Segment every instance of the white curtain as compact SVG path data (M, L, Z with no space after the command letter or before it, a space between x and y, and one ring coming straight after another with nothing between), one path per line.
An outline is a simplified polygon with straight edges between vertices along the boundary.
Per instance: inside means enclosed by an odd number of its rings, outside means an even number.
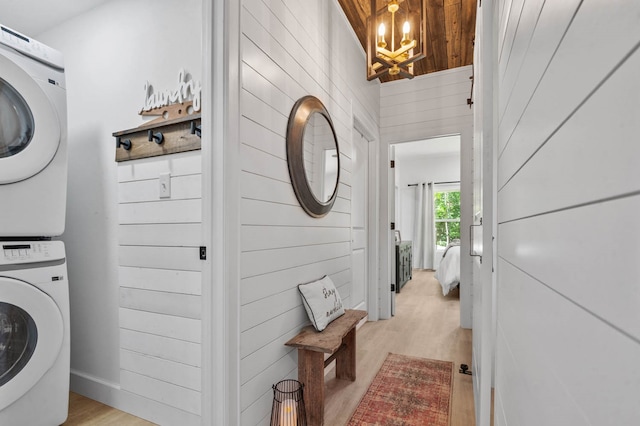
M433 200L433 182L421 183L416 186L415 195L414 235L412 235L413 247L413 267L420 269L433 269L434 265L435 241L434 209Z

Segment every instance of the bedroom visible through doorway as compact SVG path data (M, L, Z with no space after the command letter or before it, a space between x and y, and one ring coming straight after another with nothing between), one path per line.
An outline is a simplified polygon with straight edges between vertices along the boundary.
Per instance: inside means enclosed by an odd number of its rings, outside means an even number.
M461 167L459 134L425 140L395 144L395 198L396 228L403 248L410 242L412 257L411 261L413 270L435 270L437 276L443 257L448 257L441 283L444 296L457 285L460 279L459 253L461 212L460 207L460 171Z

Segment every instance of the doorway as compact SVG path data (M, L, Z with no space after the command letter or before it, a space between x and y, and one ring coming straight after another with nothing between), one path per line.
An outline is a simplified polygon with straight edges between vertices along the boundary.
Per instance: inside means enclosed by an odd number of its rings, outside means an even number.
M460 250L461 212L460 204L461 184L461 136L457 134L431 138L423 140L393 144L395 159L394 175L395 185L394 192L396 227L402 246L410 243L412 255L412 268L419 270L438 270L444 253L449 246L458 245L457 250ZM458 262L457 274L447 273L442 284L443 294L447 294L460 280L460 266ZM466 293L461 292L461 311L471 304L463 303ZM467 314L461 312L461 318Z
M352 156L351 221L352 255L352 281L351 306L355 309L368 310L368 254L368 235L369 221L368 214L369 198L368 193L369 169L368 165L369 157L369 142L355 126L352 133L352 141L353 145Z

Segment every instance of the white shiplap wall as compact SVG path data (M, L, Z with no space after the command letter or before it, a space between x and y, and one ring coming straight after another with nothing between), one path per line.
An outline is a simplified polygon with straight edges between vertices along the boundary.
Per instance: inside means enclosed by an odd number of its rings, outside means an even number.
M461 240L463 252L468 253L469 236L468 232L472 214L472 167L473 111L466 102L471 95L471 86L472 66L466 66L420 76L410 80L402 80L382 84L380 91L380 116L381 126L380 131L382 144L387 145L397 143L418 141L446 135L460 134L461 144L460 160L461 200ZM461 264L461 327L471 328L471 311L472 283L470 258L465 258Z
M628 1L602 2L525 0L500 2L498 13L499 127L498 204L498 272L495 418L497 425L530 425L553 424L571 425L640 424L640 370L634 367L640 358L640 244L640 226L636 217L640 206L640 118L640 3Z
M380 91L380 108L381 126L380 130L382 141L389 144L403 142L416 141L443 135L456 134L471 128L473 124L473 111L467 104L467 100L471 95L471 86L472 66L465 66L435 73L423 75L410 80L400 80L383 84Z
M179 68L183 68L198 81L202 81L201 29L203 1L197 0L139 0L109 0L56 25L42 34L30 34L40 41L62 52L64 56L68 107L69 165L67 223L63 239L67 247L71 314L71 389L80 394L164 425L199 423L197 416L174 407L185 383L172 377L163 377L160 372L192 381L193 368L200 364L200 344L140 331L136 315L157 318L163 310L168 317L185 318L182 324L195 322L194 297L199 297L200 273L178 265L192 248L171 248L179 246L198 247L200 242L191 240L200 231L177 224L157 227L145 223L169 224L189 213L189 223L199 222L200 207L192 205L200 190L199 174L199 164L186 173L179 155L134 162L126 177L115 160L113 132L141 125L141 119L137 114L143 102L145 80L159 90L175 88ZM174 196L169 202L158 199L158 176L161 171L173 172ZM33 7L32 16L42 14L45 8ZM186 256L189 266L194 261L190 251ZM146 378L146 391L137 390ZM150 387L164 394L152 396ZM154 165L162 161L168 161L162 168Z
M201 261L199 257L199 247L202 243L201 220L201 156L199 151L118 163L118 227L120 302L120 383L122 391L153 401L145 413L144 407L138 407L135 413L164 424L200 424L201 402ZM159 198L159 175L170 172L171 198Z
M241 235L240 272L240 397L241 425L268 424L273 394L271 386L283 378L297 378L297 352L283 345L308 322L297 288L298 284L330 275L337 287L346 307L350 307L351 267L350 218L351 182L351 135L355 111L361 111L360 121L378 124L379 82L366 82L364 54L336 1L298 0L243 0L241 14L241 115L239 148L240 154L240 213ZM299 205L292 189L287 167L285 137L288 117L295 100L311 93L325 104L332 118L339 144L341 165L338 197L331 212L323 218L315 219L307 215ZM377 134L377 129L370 129L372 134Z

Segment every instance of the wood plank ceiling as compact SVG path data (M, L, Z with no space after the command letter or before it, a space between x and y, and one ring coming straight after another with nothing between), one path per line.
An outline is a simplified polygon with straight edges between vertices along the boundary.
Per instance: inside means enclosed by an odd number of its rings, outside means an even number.
M427 25L427 56L414 64L414 76L473 64L473 43L475 32L476 10L476 0L423 0L426 7ZM370 13L370 0L338 0L365 51L367 42L366 29L366 20ZM386 74L379 79L383 82L395 80L401 78ZM419 8L420 0L403 0L409 2L409 8ZM363 74L367 72L363 63Z

